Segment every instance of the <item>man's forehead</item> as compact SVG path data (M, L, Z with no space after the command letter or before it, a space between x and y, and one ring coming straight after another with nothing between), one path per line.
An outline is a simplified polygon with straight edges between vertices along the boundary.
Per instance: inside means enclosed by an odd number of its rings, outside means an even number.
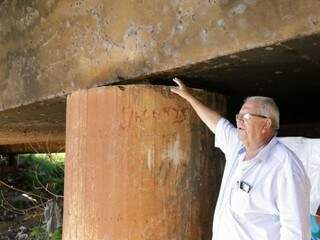
M261 108L261 103L257 101L253 100L248 100L250 101L246 101L243 105L242 104L241 111L248 110L257 110Z

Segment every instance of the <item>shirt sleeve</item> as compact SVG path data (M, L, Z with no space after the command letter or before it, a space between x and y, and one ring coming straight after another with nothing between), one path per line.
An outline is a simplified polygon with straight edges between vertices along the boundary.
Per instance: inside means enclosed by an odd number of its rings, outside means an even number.
M294 171L291 166L286 165L282 175L278 178L278 191L277 204L279 212L280 220L280 240L311 240L310 231L310 217L309 213L310 207L309 201L310 195L310 184L308 179L306 175L303 171Z
M226 156L226 159L228 159L228 155L230 155L235 148L238 147L239 143L240 143L237 135L237 131L235 127L228 120L224 118L221 118L218 122L216 126L215 133L215 147L219 148L223 151Z

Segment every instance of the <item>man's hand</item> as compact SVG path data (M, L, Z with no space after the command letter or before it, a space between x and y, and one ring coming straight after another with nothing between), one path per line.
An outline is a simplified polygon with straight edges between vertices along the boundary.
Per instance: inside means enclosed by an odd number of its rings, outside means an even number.
M173 81L179 86L177 87L171 87L171 91L177 94L183 98L187 100L188 100L189 97L190 99L191 94L189 92L187 88L180 79L176 78L173 78Z
M215 128L217 123L221 117L221 115L214 110L211 109L206 106L199 101L194 97L192 95L188 90L186 86L184 85L182 81L177 78L173 78L173 81L179 86L177 87L171 87L171 91L177 94L183 98L188 102L189 102L196 112L202 121L209 127L211 131L215 132Z

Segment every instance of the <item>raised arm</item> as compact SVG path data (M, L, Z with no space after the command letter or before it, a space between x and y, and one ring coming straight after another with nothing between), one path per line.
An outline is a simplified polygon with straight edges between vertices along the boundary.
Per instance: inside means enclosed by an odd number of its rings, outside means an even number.
M216 125L221 118L221 115L216 111L206 106L198 100L188 91L187 87L183 84L181 80L177 78L173 78L173 82L177 83L178 87L173 87L172 86L171 91L177 94L183 98L188 102L189 102L196 112L197 114L200 118L209 128L214 134L215 132Z

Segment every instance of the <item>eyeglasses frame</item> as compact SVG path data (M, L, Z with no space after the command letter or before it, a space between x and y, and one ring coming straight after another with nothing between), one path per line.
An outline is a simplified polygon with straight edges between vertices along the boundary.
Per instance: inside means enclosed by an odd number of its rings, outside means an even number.
M269 118L269 117L263 115L251 113L246 113L244 114L236 114L236 121L242 121L247 122L253 117L266 118L264 119ZM239 116L243 115L242 116L242 117Z

